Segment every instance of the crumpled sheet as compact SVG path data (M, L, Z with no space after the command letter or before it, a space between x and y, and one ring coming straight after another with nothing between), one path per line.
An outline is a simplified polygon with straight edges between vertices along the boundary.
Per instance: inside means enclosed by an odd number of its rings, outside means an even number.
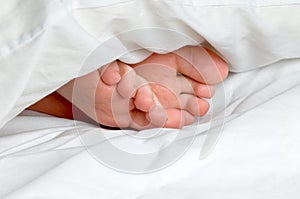
M300 8L297 1L199 1L184 0L180 1L115 0L111 1L61 1L31 0L25 1L11 0L1 7L1 16L0 24L5 28L1 30L0 85L1 96L0 111L1 140L0 181L0 198L15 198L194 198L282 198L295 199L299 194L299 120L299 69L300 42L298 21ZM162 53L174 50L185 45L212 45L231 65L231 71L236 73L219 86L213 102L213 111L225 119L223 137L212 151L220 134L205 133L209 127L206 118L202 118L195 126L185 128L186 138L193 134L189 129L197 127L196 140L184 156L169 167L160 171L143 175L134 175L116 172L102 165L87 152L83 148L77 133L87 135L99 129L84 123L78 123L75 129L73 121L50 117L16 116L28 106L76 76L85 74L117 58L129 63L140 61L154 52ZM165 145L166 138L147 143L143 142L130 143L128 150L152 150ZM126 147L128 139L117 132L110 132L114 140L121 140L122 147ZM105 53L101 54L86 64L86 60L96 49ZM165 129L167 135L173 134L175 130ZM202 162L198 157L206 157Z
M149 0L115 0L111 1L95 0L38 0L12 0L0 6L0 21L1 29L0 44L1 48L0 55L0 92L1 96L0 111L0 128L27 107L58 88L73 78L88 73L113 60L118 59L130 63L141 61L153 52L163 53L174 50L186 45L195 45L200 44L212 46L231 64L231 71L238 72L252 70L286 59L298 58L300 53L299 21L300 9L299 2L295 0L283 1L276 0L268 1L247 1L227 0L221 1L199 0ZM86 63L87 58L94 53L96 49L99 53Z
M10 199L19 198L73 198L96 198L173 198L177 199L190 198L225 199L246 198L297 199L299 195L300 179L300 167L299 126L300 110L299 104L300 96L300 85L299 60L290 60L277 63L264 68L242 73L231 74L224 84L226 96L226 122L222 129L222 136L214 150L204 159L199 159L203 146L203 141L208 134L200 130L202 126L204 131L206 123L196 123L192 126L184 128L181 133L191 136L190 130L198 129L195 140L181 158L169 166L158 171L144 174L131 174L117 171L106 166L83 146L82 138L92 136L96 132L103 129L81 122L74 124L74 121L47 116L30 112L25 112L12 120L0 131L0 171L0 198ZM146 153L153 150L158 150L171 141L168 136L161 136L154 139L132 139L123 131L107 131L105 133L111 137L105 141L99 140L92 144L100 146L108 142L112 142L122 149L138 153ZM176 134L176 130L164 129L166 135ZM145 131L150 134L156 129ZM157 156L156 162L164 156ZM258 100L261 105L256 106ZM178 140L178 146L182 143Z

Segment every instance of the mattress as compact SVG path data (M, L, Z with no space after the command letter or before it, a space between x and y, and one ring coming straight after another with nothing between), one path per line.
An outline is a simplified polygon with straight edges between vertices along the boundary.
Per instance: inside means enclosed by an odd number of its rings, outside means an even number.
M138 132L127 130L106 130L87 123L63 119L28 111L24 112L7 123L0 131L0 198L11 199L52 198L77 199L86 198L90 199L97 198L132 198L144 199L153 198L168 198L181 199L185 198L228 199L242 198L247 199L259 198L266 199L298 199L300 194L300 122L300 88L299 59L292 59L279 62L256 70L240 73L231 73L228 79L221 85L217 89L216 95L211 102L214 110L209 111L209 116L216 111L216 118L221 115L224 119L213 127L207 118L201 118L194 124L179 131L172 129L155 129ZM126 165L118 164L112 159L107 159L107 154L113 156L110 150L112 145L119 149L128 153L143 155L166 148L173 143L183 151L171 160L172 153L158 153L142 164L135 159L126 159L125 155L118 158L131 163ZM157 167L156 163L167 159L171 161ZM211 133L211 129L219 128L218 134ZM220 93L224 94L225 100L220 103ZM179 134L183 135L178 139L173 139ZM158 136L146 137L158 133ZM140 139L134 139L138 134ZM190 140L187 146L185 140Z

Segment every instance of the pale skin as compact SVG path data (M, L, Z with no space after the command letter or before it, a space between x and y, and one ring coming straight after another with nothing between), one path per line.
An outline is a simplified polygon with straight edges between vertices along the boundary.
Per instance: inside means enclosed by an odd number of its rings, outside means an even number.
M73 80L66 84L55 93L46 97L29 108L30 109L43 112L61 117L72 118L74 110L78 113L76 119L87 120L88 117L101 124L112 127L125 128L131 128L140 130L144 129L161 127L170 128L180 128L194 122L194 117L203 115L209 110L209 104L205 99L212 97L214 93L214 85L221 82L227 77L228 71L228 65L219 57L210 51L198 46L199 47L184 47L171 53L163 54L153 54L145 60L139 63L129 65L119 61L115 61L91 73ZM77 108L72 110L72 106L71 101Z

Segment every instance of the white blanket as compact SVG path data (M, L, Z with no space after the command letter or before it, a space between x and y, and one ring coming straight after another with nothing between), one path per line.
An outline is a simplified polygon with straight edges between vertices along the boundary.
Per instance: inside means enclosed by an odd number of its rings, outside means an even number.
M90 152L86 151L82 143L82 137L91 136L102 129L83 123L78 123L76 127L73 121L41 115L34 116L31 112L24 113L10 121L0 132L0 157L0 198L13 199L52 198L76 199L86 198L90 199L97 198L140 198L144 199L153 198L173 198L177 199L190 198L223 199L254 199L297 199L299 195L300 180L300 138L299 133L300 125L298 121L300 117L300 89L299 84L291 80L299 79L300 73L291 72L300 64L298 60L279 63L272 67L250 72L238 74L232 74L225 84L225 88L228 92L226 104L232 114L238 113L245 108L253 107L249 111L226 123L223 129L223 134L214 151L203 160L199 159L203 139L206 135L198 132L195 141L180 159L167 167L156 172L140 175L129 174L117 171L105 166ZM135 140L118 131L106 131L113 138L101 143L97 141L96 145L104 145L108 142L112 142L119 147L136 153L147 152L159 149L170 142L169 137L161 137L150 140ZM259 106L252 107L256 100L262 100L268 96L274 96L275 92L278 96ZM189 130L205 124L196 124L191 128L187 127L182 133L189 133ZM276 77L271 81L267 81L270 73ZM173 134L177 132L165 129L166 134ZM160 154L154 161L159 161L164 155ZM266 81L254 81L261 79L264 75ZM110 154L109 150L101 152ZM269 84L264 88L260 85ZM183 143L178 141L178 146ZM253 83L248 82L252 79Z
M298 58L300 54L299 19L300 11L299 1L294 0L284 1L275 0L267 1L226 0L222 1L198 0L182 0L178 1L164 0L155 1L141 0L115 0L111 1L95 0L49 0L12 0L0 6L0 24L1 29L0 44L1 48L0 63L0 91L1 95L0 112L0 127L30 105L58 88L76 76L87 73L117 58L127 62L137 62L148 56L153 51L161 53L174 50L185 45L210 44L222 54L231 63L231 71L239 72L255 69L285 59ZM87 58L94 53L97 48L97 53L86 63Z
M0 22L1 26L0 87L1 98L0 109L0 136L0 198L201 198L280 198L296 199L299 195L299 122L299 94L300 68L299 1L241 1L169 0L153 1L143 0L85 1L12 0L0 7ZM153 173L142 175L133 175L117 172L104 166L94 159L91 153L85 151L79 138L86 136L93 138L95 132L102 130L83 123L78 123L75 129L73 121L50 117L16 116L28 106L56 89L74 77L87 73L117 58L130 63L139 61L150 55L152 51L161 53L174 50L185 45L195 45L200 43L211 45L223 55L231 64L231 71L240 73L234 74L219 87L213 102L213 111L224 117L227 123L224 127L223 137L211 155L200 161L199 156L204 157L211 151L219 134L209 134L205 133L209 127L206 118L201 118L200 123L184 129L186 137L194 136L193 130L197 129L197 139L182 158L167 168ZM164 129L165 135L151 141L132 141L120 132L107 132L120 147L130 151L145 153L164 146L171 140L174 130ZM96 140L95 146L101 146L109 141ZM160 158L154 158L152 162L159 162ZM225 102L221 95L224 88ZM268 102L259 107L264 102Z

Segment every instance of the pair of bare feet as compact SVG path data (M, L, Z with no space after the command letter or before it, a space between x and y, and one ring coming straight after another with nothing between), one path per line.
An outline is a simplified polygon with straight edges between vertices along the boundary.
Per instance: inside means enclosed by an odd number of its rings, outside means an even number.
M214 85L221 82L227 77L228 71L228 66L222 59L212 52L200 46L194 47L184 47L168 54L154 54L145 60L137 64L130 65L117 61L115 61L91 73L73 80L65 85L57 91L63 98L58 99L52 95L48 96L34 105L30 107L30 109L52 114L48 106L58 107L53 115L63 116L72 114L72 107L62 100L66 99L95 121L101 124L112 127L142 129L161 127L174 128L180 128L185 125L193 124L195 116L202 116L209 110L209 104L205 99L213 96L214 92Z

